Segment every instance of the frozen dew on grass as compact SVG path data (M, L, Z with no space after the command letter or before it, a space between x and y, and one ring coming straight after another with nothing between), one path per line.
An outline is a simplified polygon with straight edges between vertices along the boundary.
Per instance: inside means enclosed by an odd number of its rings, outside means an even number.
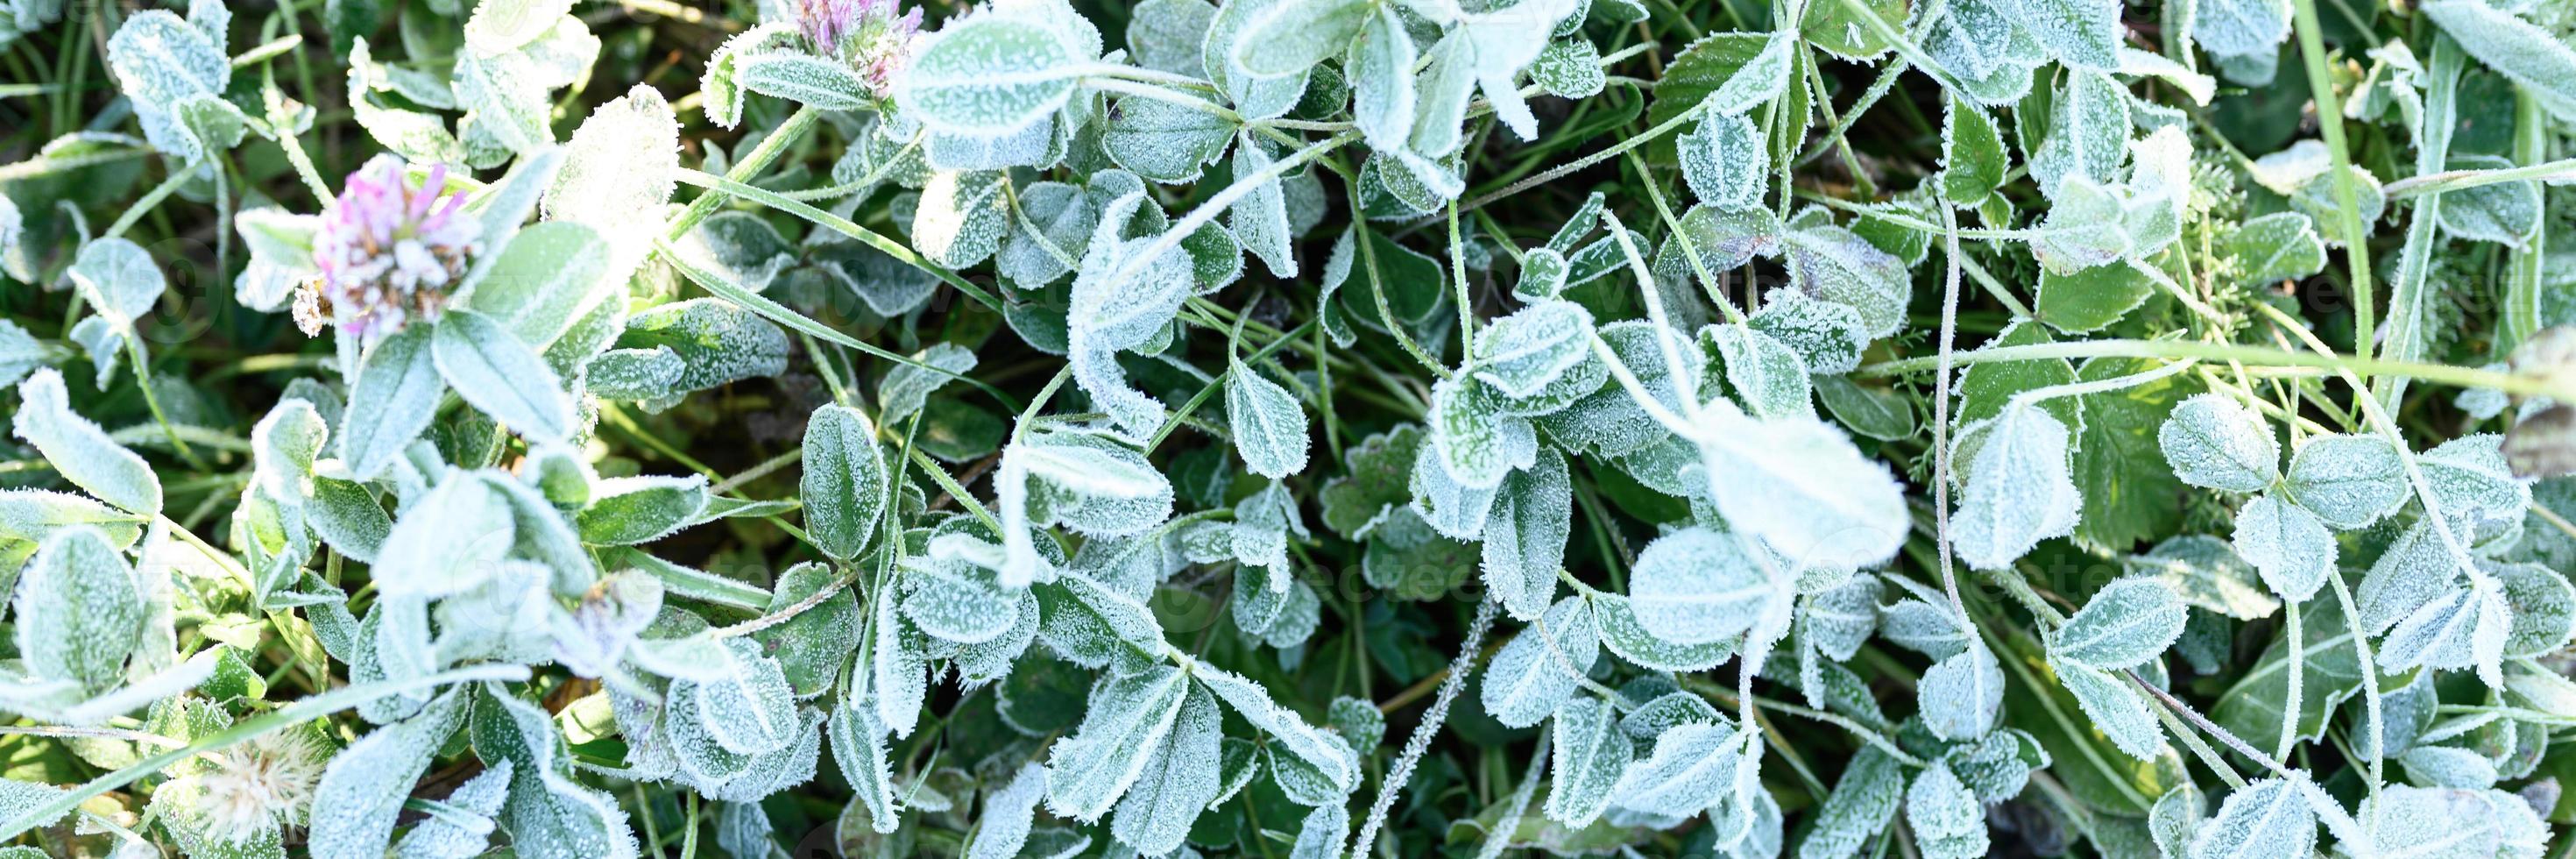
M1149 0L1138 2L332 0L301 16L206 0L82 19L65 0L1 2L0 159L0 856L639 859L649 856L1266 857L2512 857L2566 854L2576 701L2576 313L2559 268L2576 241L2576 13L2532 0L2297 1Z

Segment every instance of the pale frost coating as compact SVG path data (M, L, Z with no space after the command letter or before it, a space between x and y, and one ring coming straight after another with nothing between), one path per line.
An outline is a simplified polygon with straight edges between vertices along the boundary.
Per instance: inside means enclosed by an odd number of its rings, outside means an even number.
M1074 281L1067 318L1067 358L1073 369L1075 382L1099 404L1126 433L1139 438L1158 429L1166 410L1160 401L1129 388L1125 372L1115 360L1115 354L1144 347L1162 333L1192 292L1194 271L1190 257L1182 247L1169 248L1146 260L1135 259L1154 247L1153 239L1125 239L1122 232L1141 210L1151 214L1140 183L1123 171L1131 188L1104 206Z
M1708 670L1734 657L1741 638L1729 638L1706 644L1688 645L1675 644L1647 630L1637 619L1627 596L1598 592L1590 596L1594 615L1604 646L1624 660L1648 669L1678 672Z
M888 473L875 437L876 427L863 412L835 404L818 408L808 421L804 444L804 466L801 482L806 527L824 553L840 559L854 558L870 544L878 530L877 523L883 512Z
M1813 299L1795 289L1769 292L1762 307L1750 315L1746 325L1786 345L1803 362L1805 371L1821 376L1837 376L1857 368L1871 338L1865 333L1859 312L1851 306Z
M1611 791L1613 806L1648 814L1681 817L1697 814L1716 804L1732 786L1740 757L1733 752L1742 744L1735 726L1722 720L1681 724L1663 731L1656 737L1651 755L1628 766Z
M1287 751L1311 768L1338 791L1346 793L1357 786L1360 771L1354 752L1346 742L1305 722L1298 714L1277 704L1264 688L1238 675L1201 665L1192 670L1199 683L1216 695L1246 721L1268 735Z
M1863 572L1855 575L1844 583L1804 597L1798 615L1800 638L1836 661L1848 661L1878 628L1881 579L1875 574Z
M1061 524L1088 535L1114 537L1143 532L1169 517L1175 493L1170 481L1139 453L1097 436L1061 434L1031 439L1014 450L1026 475L1032 504L1043 511L1033 520L1041 524Z
M487 316L463 310L452 313L433 331L432 357L441 374L463 399L494 419L533 440L561 442L573 432L573 406L560 381L535 350Z
M746 309L717 298L698 298L666 304L633 313L617 342L625 348L668 349L680 362L679 372L668 381L670 389L644 401L647 408L660 408L675 403L682 394L755 377L780 375L786 368L792 341L780 327Z
M2259 492L2278 478L2279 448L2268 427L2248 408L2223 394L2207 393L2194 396L2177 405L2158 432L2159 446L2178 477L2194 485L2235 492Z
M1509 475L1496 492L1481 534L1481 568L1484 580L1516 619L1535 619L1555 597L1558 570L1562 568L1566 547L1572 532L1573 491L1566 458L1552 449L1543 450L1535 466Z
M2347 530L2366 527L2404 503L2410 495L2399 450L2378 436L2329 435L2312 439L2300 447L2292 459L2286 487L2291 498L2335 528Z
M2290 36L2291 28L2291 4L2282 0L2214 0L2200 6L2193 20L2192 36L2204 50L2215 56L2251 56L2273 51Z
M604 276L618 282L643 261L657 232L663 208L675 190L681 148L676 114L658 90L639 83L624 95L601 105L575 130L565 147L563 165L543 192L542 213L547 220L569 221L591 227L616 250Z
M1195 76L1200 72L1199 50L1217 10L1215 6L1205 0L1146 0L1136 5L1128 22L1127 44L1139 66L1160 71Z
M1765 41L1763 49L1734 72L1701 103L1701 109L1720 115L1742 115L1758 105L1774 100L1785 90L1795 67L1793 52L1798 41L1790 32L1782 31L1771 34Z
M1077 85L1072 66L1082 60L1068 40L1032 16L997 11L957 19L920 41L907 70L900 76L892 95L903 110L935 129L970 135L996 136L1014 133L1063 106Z
M2522 798L2508 791L2435 786L2393 785L2374 798L2365 797L2355 817L2377 822L2372 845L2383 855L2538 857L2546 854L2551 829Z
M1946 764L1936 762L1920 774L1906 793L1905 808L1907 822L1916 833L1925 856L1943 859L1966 859L1984 855L1989 844L1978 799Z
M1731 209L1759 205L1767 186L1770 162L1759 130L1745 116L1710 112L1697 126L1677 139L1676 144L1686 182L1696 196L1709 205Z
M2077 73L2071 76L2056 94L2050 134L2030 156L2029 167L2042 192L2054 201L2062 199L2067 179L2079 178L2106 185L2117 182L2132 136L2126 90L2106 74ZM2116 220L2098 225L2116 232L2121 226ZM2078 2L2082 0L2034 0L2038 2ZM2058 215L2053 205L2050 215Z
M2002 5L2017 12L2017 19L2047 50L2070 68L2107 71L2118 66L2117 56L2121 40L2121 5L2095 0L2009 0Z
M75 413L70 406L69 393L59 372L48 368L34 373L18 384L19 408L11 419L13 434L38 450L60 475L95 497L133 514L148 515L160 512L164 491L150 465L137 455L117 444L99 425Z
M1568 98L1587 98L1598 94L1605 88L1607 81L1601 66L1598 48L1590 41L1578 39L1563 39L1552 42L1533 62L1529 69L1531 79L1550 95Z
M2502 454L2500 438L2483 432L2450 440L2423 452L2418 459L2423 475L2432 489L2442 517L2470 548L2486 551L2512 541L2523 529L2524 515L2531 505L2532 492L2528 482L2515 476Z
M2266 584L2273 592L2292 602L2303 602L2315 594L2335 568L2338 547L2325 523L2315 513L2267 494L2255 497L2239 510L2233 540L2237 553L2257 568Z
M878 402L881 409L880 418L888 424L899 426L921 409L929 396L973 370L980 362L975 352L945 341L933 344L911 356L914 363L899 364L889 369L878 389Z
M1857 752L1816 814L1816 823L1799 850L1800 859L1845 859L1858 854L1871 837L1885 828L1894 817L1906 792L1905 774L1896 759L1875 747L1866 747Z
M1245 249L1260 259L1273 276L1285 279L1296 278L1299 271L1294 246L1299 231L1290 218L1285 184L1278 179L1264 180L1255 191L1229 209L1229 228ZM1231 165L1233 176L1251 176L1263 173L1274 161L1269 151L1247 131L1235 147Z
M1270 5L1245 19L1229 57L1229 74L1239 72L1260 78L1277 78L1301 74L1320 61L1340 53L1375 14L1377 4L1361 0L1320 0Z
M2417 666L2454 670L2476 668L2492 687L2501 684L2499 664L2510 633L2511 610L2500 584L2492 576L2472 574L2466 587L2451 587L2421 605L2389 629L2384 640L2383 669L2394 672Z
M1588 694L1566 700L1553 714L1551 760L1554 777L1543 809L1548 818L1570 826L1587 826L1601 814L1613 797L1613 789L1633 758L1632 742L1619 731L1619 714L1608 702Z
M1238 360L1225 381L1225 413L1235 436L1236 449L1250 472L1275 479L1285 478L1303 471L1308 461L1308 421L1301 406L1287 390Z
M727 639L730 669L726 676L697 685L696 715L709 737L726 750L740 755L757 755L775 751L793 742L797 719L792 692L778 661L760 653L761 645L744 638ZM671 717L688 718L690 714L674 712Z
M2032 549L2040 540L2072 533L2083 500L2068 467L2069 430L2044 408L2016 401L1985 426L1983 440L1969 466L1967 483L1952 523L1952 542L1961 559L1979 569L2003 569ZM1974 429L1959 438L1974 438Z
M1204 166L1222 155L1235 134L1236 124L1205 112L1152 97L1131 96L1117 100L1109 125L1100 142L1117 164L1148 180L1168 184L1196 181Z
M2146 700L2129 685L2130 681L2118 672L2101 670L2083 664L2064 661L2051 661L2051 665L2060 684L2073 694L2085 716L2124 753L2141 760L2154 760L2165 748L2161 730Z
M411 718L380 727L334 755L316 787L307 844L320 855L379 855L386 850L403 800L431 762L431 757L465 719L468 693L451 692L430 702Z
M1815 418L1809 371L1802 358L1786 344L1757 329L1731 323L1702 329L1700 339L1703 350L1711 351L1721 364L1733 395L1751 415L1767 418Z
M397 846L397 853L405 859L465 859L483 853L489 845L493 819L506 799L515 766L508 760L500 760L453 791L444 800L448 805L480 817L464 819L434 818L427 820L404 836Z
M1018 855L1028 839L1036 806L1045 796L1047 780L1044 766L1031 760L983 799L976 834L964 853L970 859L1005 859Z
M2116 581L2100 590L2056 632L2051 653L2061 658L2106 671L2130 668L2162 654L2180 636L2187 617L2184 604L2170 589L2152 579L2130 578Z
M2031 245L2034 256L2050 274L2071 275L2088 269L2115 264L2135 252L2130 236L2122 227L2121 188L2106 186L2085 175L2069 175L2057 186L2056 199Z
M1695 434L1706 484L1720 512L1730 524L1769 547L1772 553L1800 567L1857 567L1879 563L1897 552L1911 526L1902 489L1883 463L1864 456L1842 431L1812 417L1755 418L1723 399L1704 405Z
M261 410L182 395L205 346L165 350L146 425L111 372L167 286L146 249L168 205L241 209L242 305L273 308L301 289L316 319L334 218L257 207L317 181L311 156L277 136L293 174L214 163L248 133L330 132L272 60L319 47L272 41L230 58L220 4L132 16L106 57L129 105L0 173L24 180L154 148L176 155L150 205L95 232L75 207L42 224L0 223L0 265L76 285L73 325L47 341L0 321L0 377L21 387L14 427L80 495L0 490L0 575L15 574L20 715L195 740L272 709L267 679L329 691L355 713L319 724L356 741L316 783L311 838L292 834L293 778L242 777L227 808L178 803L210 765L255 775L262 737L213 749L138 784L93 782L92 812L163 791L134 823L145 838L339 854L457 856L489 850L593 859L639 853L608 776L666 833L674 790L715 801L719 846L746 855L776 846L760 799L811 780L825 739L855 797L831 831L840 848L992 855L1197 855L1202 820L1292 803L1259 834L1303 857L1342 851L1354 792L1377 788L1364 854L1398 800L1455 805L1421 755L1474 667L1489 715L1550 750L1481 771L1485 856L1517 846L1822 856L1991 853L1985 809L2041 785L2071 787L2089 851L2189 854L2214 831L2276 827L2286 843L2216 844L2216 856L2306 852L2323 819L2338 850L2542 854L2549 831L2519 794L2553 739L2525 716L2565 696L2531 668L2576 634L2576 589L2553 569L2565 545L2494 437L2402 420L2424 454L2366 435L2338 409L2304 411L2289 465L2249 396L2312 404L2334 384L2263 357L2266 318L2208 336L2243 349L2264 388L2212 371L2204 395L2076 382L2069 356L2173 351L2176 319L2226 319L2332 263L2314 226L2334 211L2328 142L2308 139L2250 166L2193 150L2212 91L2183 32L2236 84L2271 75L2289 3L2217 0L2131 38L2111 0L1818 4L1799 21L1642 52L1668 25L1637 1L1150 0L1131 11L1124 56L1064 0L1003 0L951 17L915 60L899 0L777 1L706 61L700 112L732 129L753 92L816 111L740 141L694 141L659 91L628 90L555 150L556 88L639 58L566 0L485 0L452 58L407 56L463 11L434 0L394 44L345 43L356 122L405 158L478 170L414 189L397 163L390 208L478 228L424 268L391 249L369 283L425 279L328 355L273 368L292 398L243 434L225 424ZM2554 8L2436 0L2415 32L2354 20L2374 41L2336 114L2439 153L2447 114L2501 92L2565 114L2575 73ZM2238 791L2214 820L2163 735L2219 688L2209 720L2291 762L2337 718L2369 716L2412 789L2371 777L2366 831L2300 772ZM2517 241L2547 220L2541 186L2548 130L2518 139L2469 132L2453 176L2382 180L2357 166L2364 222L2393 200L2439 209L2425 236ZM1435 604L1344 607L1310 573L1354 556L1372 587L1482 585L1490 595L1398 766L1378 777L1379 701L1452 616ZM2077 529L2079 546L2125 572L2061 625L1946 594L1948 558L1898 553L1921 534L1996 572ZM1624 154L1675 168L1690 192L1648 264L1607 206L1643 209L1626 172L1579 208L1545 187ZM2045 321L1972 361L1958 402L1932 404L1925 284L1947 282L1981 336L2000 307ZM2508 299L2528 301L2530 251L2426 242L2397 251L2399 304L2426 302L2492 263ZM1909 71L1948 91L1939 157L1842 140ZM649 543L717 519L735 540L801 510L785 573L738 575L741 551ZM1250 253L1287 281L1323 218L1346 218L1316 295L1226 293ZM755 436L806 423L802 449L747 459L631 442L730 429L749 402ZM1861 98L1820 100L1804 44L1854 62L1903 49ZM979 711L949 709L950 667L1011 734L970 761L938 756ZM2509 704L2446 722L2435 673L2473 670ZM1862 652L1879 636L1930 661L1904 708ZM1823 734L1848 753L1792 780L1759 769L1773 747ZM670 202L682 157L760 188L707 187L686 231ZM2530 444L2546 429L2489 387L2467 417ZM59 373L78 347L97 363L103 401L73 410ZM2372 560L2348 623L2321 587L2349 554ZM1527 98L1591 96L1613 80L1644 123ZM962 326L921 312L946 285L1000 317ZM10 782L9 817L71 802L55 788ZM2549 368L2490 356L2542 410ZM1725 281L1748 264L1791 278L1765 302ZM2226 192L2250 175L2291 209L2257 216ZM1944 469L1960 490L1955 519L1916 501ZM2117 306L2065 317L2059 302L2108 280ZM1310 445L1372 439L1309 482ZM272 614L293 648L258 647L239 612ZM1772 168L1788 166L1805 201L1766 206ZM2412 685L2362 695L2365 654ZM2056 756L2120 780L2034 779ZM2477 346L2532 338L2520 304ZM813 369L699 402L687 394L790 369ZM1488 664L1480 643L1501 610L1520 620ZM2286 603L2307 639L2261 647ZM204 508L161 518L161 481ZM2190 288L2140 314L2161 272ZM2045 268L2036 314L2011 285ZM477 681L442 690L436 671L470 663ZM1451 249L1436 223L1454 199L1463 233ZM1230 326L1242 331L1218 374L1210 344ZM1760 733L1720 710L1773 708ZM1734 691L1705 674L1742 655ZM1309 488L1332 535L1304 528ZM2167 461L2129 456L2152 430ZM644 263L677 230L668 268Z
M1023 592L1001 588L995 572L981 564L998 560L998 547L968 534L944 534L933 538L928 557L904 559L902 612L926 634L961 644L980 644L1004 635L1016 626L1027 598Z
M1992 730L2001 707L2005 680L2001 667L1992 651L1981 641L1971 638L1964 650L1942 660L1925 673L1920 687L1924 721L1935 735L1950 740L1977 739Z
M147 250L131 241L119 237L92 241L83 246L77 259L67 273L89 303L110 325L113 332L121 336L133 336L137 319L149 313L166 289L166 282Z
M1598 655L1599 636L1588 606L1580 597L1566 597L1495 655L1482 682L1481 701L1487 712L1508 727L1528 727L1544 719L1576 689L1583 674Z
M869 685L876 721L898 738L909 737L918 726L920 711L928 693L925 675L927 657L921 635L901 621L896 600L873 599L873 614L868 625L873 635L867 645L874 653L869 669Z
M72 700L108 691L123 681L127 659L146 621L145 597L131 567L99 531L83 525L59 530L45 540L22 573L13 607L16 643L33 681L26 694L48 694Z
M1528 420L1499 414L1499 393L1484 382L1481 373L1444 379L1433 387L1431 423L1432 444L1425 452L1436 457L1434 466L1464 489L1491 490L1511 471L1534 464L1538 445L1532 425Z
M1951 7L1951 14L1943 17L1924 38L1924 49L1943 67L1970 81L1969 94L1986 107L2007 106L2027 93L2031 85L2030 71L2046 62L2046 50L2031 32L2016 22L2021 12L2010 0L1966 0Z
M1220 792L1220 763L1222 759L1222 720L1216 697L1205 688L1193 684L1167 739L1153 750L1142 777L1116 807L1111 829L1115 839L1145 855L1168 854L1182 846L1192 824Z
M1939 660L1944 660L1966 650L1969 636L1958 624L1953 614L1929 600L1918 597L1899 600L1882 607L1878 626L1888 642ZM1901 585L1908 583L1902 579L1893 579Z
M31 281L35 279L27 262L23 245L25 238L25 219L15 201L0 198L0 273L22 281Z
M1474 375L1504 397L1525 398L1538 394L1559 377L1591 357L1587 341L1592 331L1592 316L1578 304L1565 301L1550 301L1536 304L1498 320L1478 336Z
M2440 0L2425 5L2423 11L2470 55L2516 82L2545 108L2562 120L2576 118L2576 52L2562 39L2516 15L2475 0Z
M1860 314L1863 332L1871 338L1887 337L1903 329L1910 281L1903 263L1845 228L1827 225L1802 228L1785 233L1783 239L1793 283L1813 298L1849 306Z
M975 265L994 255L1009 230L1007 195L1009 184L1004 174L991 171L942 171L933 174L923 188L912 224L913 243L921 252L951 269Z
M1639 624L1657 637L1681 645L1704 644L1738 635L1753 626L1767 602L1777 597L1777 589L1736 536L1694 527L1661 537L1642 550L1632 571L1629 604Z
M1393 5L1382 6L1353 44L1345 66L1353 84L1353 118L1372 149L1391 151L1402 149L1416 114L1417 94L1408 75L1417 57L1417 48Z
M2314 846L2317 817L2294 782L2276 777L2251 782L2228 796L2215 817L2203 823L2189 853L2195 859L2253 859L2263 857L2306 855Z
M1077 820L1098 820L1144 773L1152 750L1172 731L1190 687L1187 675L1179 669L1167 666L1134 675L1104 678L1095 686L1078 731L1057 743L1047 762L1047 805L1051 811Z
M163 9L142 10L128 19L107 42L107 62L119 85L128 95L146 136L154 148L191 162L239 140L242 115L222 99L232 68L226 55L225 32L231 14L218 0L191 0L188 19ZM232 140L207 141L199 133L207 126L196 120L207 108L231 113Z

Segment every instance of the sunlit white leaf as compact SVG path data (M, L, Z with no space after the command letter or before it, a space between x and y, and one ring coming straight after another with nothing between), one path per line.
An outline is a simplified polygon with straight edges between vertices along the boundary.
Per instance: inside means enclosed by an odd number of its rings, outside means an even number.
M1995 655L1982 642L1971 638L1965 650L1942 660L1925 673L1919 688L1925 722L1935 735L1949 740L1966 740L1981 737L1993 728L2001 707L2004 690L2004 675Z
M63 377L51 368L35 372L18 385L19 406L11 420L13 433L41 453L56 472L93 496L132 513L149 516L160 512L164 497L161 484L148 462L116 443L101 427L73 411Z
M1739 536L1691 527L1659 538L1640 552L1630 574L1631 592L1627 600L1639 624L1658 638L1680 645L1706 644L1741 634L1756 622L1768 602L1783 596L1757 559L1745 549Z
M1027 16L996 13L959 18L919 43L893 95L905 112L933 128L967 134L991 136L1013 133L1059 108L1070 98L1077 83L1077 64L1089 60L1055 30Z
M2158 432L2160 447L2179 478L2194 485L2236 492L2257 492L2269 486L2279 473L2279 448L2270 431L2253 411L2231 398L2214 392L2192 396L2176 406Z
M1604 810L1612 798L1612 791L1633 757L1632 743L1618 730L1618 712L1605 700L1582 694L1563 703L1553 715L1552 767L1554 775L1543 812L1551 819L1570 826L1586 826Z
M1571 694L1598 654L1599 636L1587 604L1579 597L1566 597L1497 653L1487 668L1481 684L1481 700L1488 714L1509 727L1527 727L1544 719Z
M2189 852L2194 859L2251 859L2255 857L2306 855L2314 846L2317 818L2297 786L2285 779L2268 778L2248 784L2227 796L2216 816L2202 824Z
M1145 773L1151 754L1172 731L1190 687L1186 676L1180 669L1168 666L1133 675L1103 678L1094 689L1078 732L1056 744L1047 762L1047 804L1051 811L1078 820L1098 820Z
M2338 548L2330 531L2316 513L2266 494L2255 497L2239 510L2233 540L2236 551L2258 569L2266 585L2275 593L2293 602L2303 602L2313 595L2335 571Z
M2069 429L2046 409L2016 401L1983 426L1982 441L1968 465L1967 483L1951 523L1951 540L1961 559L1978 569L2002 569L2029 552L2040 540L2072 533L2083 498L2074 483L2069 464ZM1959 436L1969 438L1978 431L1972 428Z
M1905 804L1906 818L1925 856L1943 859L1964 859L1986 855L1988 838L1981 806L1975 794L1943 763L1936 762L1918 776L1906 793Z
M2055 633L2051 654L2059 658L2104 671L2114 671L2135 666L2164 652L2181 633L2187 616L2184 604L2172 590L2150 578L2123 578L2103 587Z

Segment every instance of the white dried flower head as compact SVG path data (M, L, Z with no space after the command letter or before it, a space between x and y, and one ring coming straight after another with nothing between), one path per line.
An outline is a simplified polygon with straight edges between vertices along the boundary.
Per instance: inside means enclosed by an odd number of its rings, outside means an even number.
M311 734L297 729L268 733L247 742L230 746L209 756L207 769L184 780L193 795L190 804L206 838L234 844L251 839L272 823L282 826L303 824L310 809L315 788L327 763L327 748Z

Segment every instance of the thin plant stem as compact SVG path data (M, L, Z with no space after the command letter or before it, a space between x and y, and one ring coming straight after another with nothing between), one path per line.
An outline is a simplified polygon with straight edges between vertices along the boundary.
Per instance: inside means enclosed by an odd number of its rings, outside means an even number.
M809 106L799 108L728 170L726 178L736 182L747 182L783 155L787 149L811 130L821 117L820 111ZM716 210L727 197L723 195L701 194L663 230L663 237L677 241Z
M2576 401L2576 380L2561 380L2543 376L2423 363L2381 360L2328 352L2306 352L2249 345L2166 340L2104 339L1986 348L1960 353L1951 358L1958 365L2016 361L2110 357L2236 361L2251 367L2300 367L2350 371L2362 377L2400 376L2463 388L2489 388L2512 394ZM1940 360L1934 356L1881 361L1860 366L1854 374L1863 378L1901 375L1937 369Z
M1969 620L1956 582L1949 531L1948 489L1953 465L1949 437L1950 392L1954 376L1957 305L1962 271L1961 247L1955 227L1956 214L1945 205L1941 208L1946 258L1940 327L1937 336L1935 363L1936 378L1933 405L1933 453L1935 458L1932 492L1939 576L1955 617L1964 625Z
M2341 104L2334 94L2334 80L2329 69L2315 0L2292 0L2295 33L2328 153L2340 232L2347 242L2346 255L2350 273L2348 284L2352 294L2355 349L2363 359L2370 356L2375 340L2374 287L2369 250L2359 217L2358 196L2351 173L2350 149L2343 126Z
M1478 605L1475 616L1455 658L1440 683L1432 704L1414 729L1396 763L1380 781L1379 791L1349 854L1354 857L1367 857L1396 799L1400 795L1441 726L1473 667L1484 637L1498 614L1499 602L1489 593Z

